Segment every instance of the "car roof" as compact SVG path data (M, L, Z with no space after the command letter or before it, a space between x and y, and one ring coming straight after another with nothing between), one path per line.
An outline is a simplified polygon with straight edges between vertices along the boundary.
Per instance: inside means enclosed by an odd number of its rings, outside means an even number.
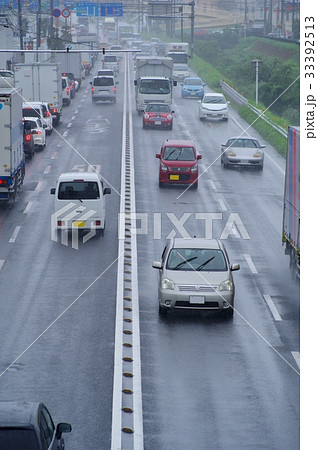
M211 96L216 97L223 97L225 96L221 93L213 92L209 93L205 93L205 97L211 97L209 96L213 97Z
M38 402L16 401L0 401L0 427L6 425L22 425L29 424L37 425L37 412L42 403Z
M247 136L235 136L227 139L229 140L227 141L232 140L243 140L241 139L248 140L254 140L258 141L258 139L253 137Z
M172 146L179 147L177 146L184 147L195 147L194 142L191 140L167 140L162 143L166 146Z
M92 181L96 181L100 180L100 175L95 172L67 172L60 174L58 181L70 181L79 180Z
M194 248L215 249L223 249L223 245L220 241L216 239L194 238L189 239L181 238L174 238L171 247L174 248Z
M187 80L198 80L202 82L203 82L201 78L197 77L186 77L185 76L184 81Z

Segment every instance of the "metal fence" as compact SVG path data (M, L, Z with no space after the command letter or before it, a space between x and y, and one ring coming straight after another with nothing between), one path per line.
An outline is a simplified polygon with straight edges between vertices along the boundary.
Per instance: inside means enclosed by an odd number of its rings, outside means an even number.
M263 111L262 111L250 104L246 98L225 82L221 80L220 83L223 92L228 96L236 103L240 104L240 105L244 104L245 105L256 114L259 118L263 120L287 139L287 131L282 127L276 124L264 115Z

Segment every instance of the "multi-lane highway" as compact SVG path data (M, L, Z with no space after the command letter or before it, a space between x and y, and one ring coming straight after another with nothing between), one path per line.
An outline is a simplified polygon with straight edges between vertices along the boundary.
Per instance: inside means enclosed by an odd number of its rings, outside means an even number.
M46 148L27 161L25 182L13 207L0 206L0 390L2 400L40 400L47 404L56 422L65 421L72 423L73 432L65 437L67 449L96 450L123 448L152 450L269 449L299 449L299 285L291 276L281 240L284 175L284 160L251 128L239 116L231 105L229 122L200 122L197 100L181 98L179 85L174 89L174 130L143 130L141 116L135 111L133 97L133 63L126 72L122 62L117 89L117 104L92 104L89 81L92 77L87 78L69 107L65 107L61 123L48 139ZM175 236L190 237L194 236L222 238L232 261L240 264L241 270L234 273L236 292L234 317L230 320L211 312L173 312L165 318L158 317L157 274L151 262L160 258L166 239ZM107 222L104 237L95 236L87 241L64 245L51 239L51 216L54 211L54 199L50 192L61 172L97 170L113 193L106 197ZM163 140L170 139L193 139L201 155L199 186L197 190L171 186L158 188L158 153ZM264 171L224 169L219 160L221 144L244 131L266 145ZM116 275L122 267L126 301L131 283L134 306L124 331L132 324L134 361L121 363L123 340L118 319L120 285ZM120 221L130 208L137 213L137 222L124 223L124 239L118 240ZM121 373L128 373L131 362L132 393L127 402L120 392L126 385ZM120 264L122 252L130 252L132 270ZM121 164L127 160L127 141L129 148L128 169ZM129 194L122 177L129 181Z

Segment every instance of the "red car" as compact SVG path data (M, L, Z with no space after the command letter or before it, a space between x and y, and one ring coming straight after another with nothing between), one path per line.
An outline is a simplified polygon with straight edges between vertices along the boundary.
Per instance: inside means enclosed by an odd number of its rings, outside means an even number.
M198 161L203 157L197 153L194 143L190 140L166 140L162 145L160 154L156 154L156 158L160 159L159 172L159 187L162 187L164 183L183 184L189 184L196 188L198 187Z
M172 129L173 123L173 117L172 115L174 111L171 110L169 105L165 104L148 104L145 111L143 113L143 128L159 128Z

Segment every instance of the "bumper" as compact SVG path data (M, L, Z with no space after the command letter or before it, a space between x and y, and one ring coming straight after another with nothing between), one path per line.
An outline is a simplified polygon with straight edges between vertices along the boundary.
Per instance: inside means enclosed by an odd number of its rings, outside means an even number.
M197 291L183 293L177 290L165 290L159 289L158 293L159 303L162 308L171 309L179 309L202 310L214 310L223 311L232 309L234 302L234 291L226 291L205 293L199 296Z
M93 101L112 101L116 100L116 95L112 94L109 94L105 95L93 95L92 98Z
M202 91L192 91L182 90L181 93L182 96L185 97L194 98L198 98L202 99L204 95L204 92Z
M150 121L144 120L143 125L146 128L171 128L172 126L172 121L150 120L152 121Z
M263 167L264 160L263 158L243 159L232 157L227 157L227 156L223 158L224 164L228 166L234 166L253 167Z
M188 184L197 183L198 181L198 172L194 173L186 172L187 173L167 172L160 172L159 175L159 182L161 183L178 184Z
M56 232L57 230L70 231L75 230L79 232L83 232L81 231L87 232L93 230L104 230L105 226L105 219L95 218L93 220L89 219L90 220L83 220L65 221L57 219L57 221L55 225L54 225ZM97 225L96 224L97 220L101 224Z
M219 112L215 111L211 112L207 111L200 111L200 118L211 119L228 119L228 112Z

